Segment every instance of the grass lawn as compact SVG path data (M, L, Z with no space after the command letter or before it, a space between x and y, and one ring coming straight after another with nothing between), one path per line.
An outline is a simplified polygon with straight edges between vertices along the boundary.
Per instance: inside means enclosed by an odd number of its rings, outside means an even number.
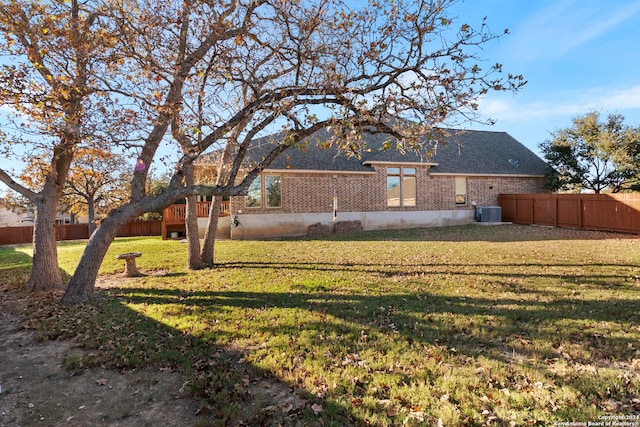
M219 241L216 246L217 269L192 272L186 270L186 245L157 238L119 238L111 247L101 270L101 279L111 285L100 289L94 302L69 308L42 298L30 303L28 327L36 328L44 339L73 338L87 350L85 357L66 360L69 370L101 365L125 370L146 367L184 372L190 380L189 386L210 413L211 425L245 422L248 426L281 422L286 425L551 425L555 422L598 422L605 416L640 414L640 240L634 236L510 225L488 227L472 226L361 233L340 238L255 241ZM29 247L0 248L0 280L24 281L29 267ZM126 279L114 276L124 268L115 253L143 251L136 264L148 277ZM85 244L60 243L59 254L61 268L71 274ZM278 383L296 390L297 398L274 402Z

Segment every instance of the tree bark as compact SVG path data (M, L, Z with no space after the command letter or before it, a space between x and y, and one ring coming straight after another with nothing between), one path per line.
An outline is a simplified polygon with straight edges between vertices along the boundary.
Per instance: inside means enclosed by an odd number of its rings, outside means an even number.
M95 230L96 226L95 221L95 202L92 197L88 197L90 198L87 198L88 212L89 235L90 236L92 235Z
M205 233L201 257L203 266L213 268L215 264L215 239L219 218L220 208L222 201L222 196L214 196L212 204L209 214L207 226Z
M63 303L73 304L88 301L93 295L96 281L100 267L111 244L117 235L119 228L134 218L146 212L159 210L184 196L180 188L168 188L163 194L164 197L158 197L154 199L138 200L124 205L113 211L102 221L100 225L90 237L88 242L62 299ZM178 179L176 183L182 181Z
M214 196L212 200L212 205L210 210L206 229L205 233L201 258L203 265L212 268L215 266L215 241L223 196ZM216 185L227 185L229 180L229 169L232 163L232 153L236 144L227 143L223 151L217 167Z
M33 243L33 251L32 270L29 278L25 286L26 290L31 291L44 291L61 288L63 284L62 278L58 266L57 245L55 229L55 219L57 208L57 201L55 197L38 197L35 201Z
M121 225L126 222L135 215L128 215L122 212L116 215L111 215L107 217L91 236L62 299L62 303L78 303L87 301L92 297L99 269L110 245L115 238Z
M188 244L188 254L187 265L188 269L195 270L201 269L202 265L200 255L200 246L197 213L197 196L188 196L186 199L186 208L185 221L186 237ZM187 186L194 184L194 175L193 166L191 165L185 167L185 181Z

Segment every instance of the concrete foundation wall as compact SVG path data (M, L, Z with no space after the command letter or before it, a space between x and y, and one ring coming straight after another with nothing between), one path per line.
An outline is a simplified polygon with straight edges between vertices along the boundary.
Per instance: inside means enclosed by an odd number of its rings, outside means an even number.
M226 216L227 217L220 217L218 220L218 225L216 233L216 239L230 239L230 217ZM203 239L205 234L206 228L208 222L208 218L198 218L198 232L200 239Z
M462 225L468 224L474 221L472 210L442 210L438 211L352 212L338 213L338 221L361 221L364 230L379 230ZM309 226L318 223L333 225L331 213L309 213L307 214L241 214L237 215L239 223L238 227L231 227L229 236L233 239L253 239L288 236L306 235Z

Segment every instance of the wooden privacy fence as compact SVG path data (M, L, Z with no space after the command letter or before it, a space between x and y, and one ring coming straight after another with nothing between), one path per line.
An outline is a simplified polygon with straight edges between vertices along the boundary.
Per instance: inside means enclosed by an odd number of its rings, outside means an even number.
M150 236L161 236L162 220L152 220L150 221L137 221L126 224L120 228L116 237Z
M145 236L152 236L161 235L161 220L154 220L150 221L137 221L126 224L119 229L117 236L122 237ZM0 228L0 245L15 244L31 243L33 235L33 226L24 226L20 227L6 227ZM56 236L56 240L60 241L65 240L89 239L89 231L88 224L84 224L58 225L55 226Z
M502 213L502 220L522 224L531 224L570 228L640 234L640 194L635 193L615 194L499 194Z

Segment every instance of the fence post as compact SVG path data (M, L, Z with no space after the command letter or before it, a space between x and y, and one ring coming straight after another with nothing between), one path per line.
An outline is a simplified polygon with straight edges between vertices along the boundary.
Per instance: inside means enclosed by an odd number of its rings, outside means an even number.
M579 218L578 216L579 224L579 229L583 229L583 208L584 210L583 204L583 200L581 196L580 195L578 199L579 201L578 205L579 211Z
M535 195L532 195L531 198L531 223L532 225L535 224Z

